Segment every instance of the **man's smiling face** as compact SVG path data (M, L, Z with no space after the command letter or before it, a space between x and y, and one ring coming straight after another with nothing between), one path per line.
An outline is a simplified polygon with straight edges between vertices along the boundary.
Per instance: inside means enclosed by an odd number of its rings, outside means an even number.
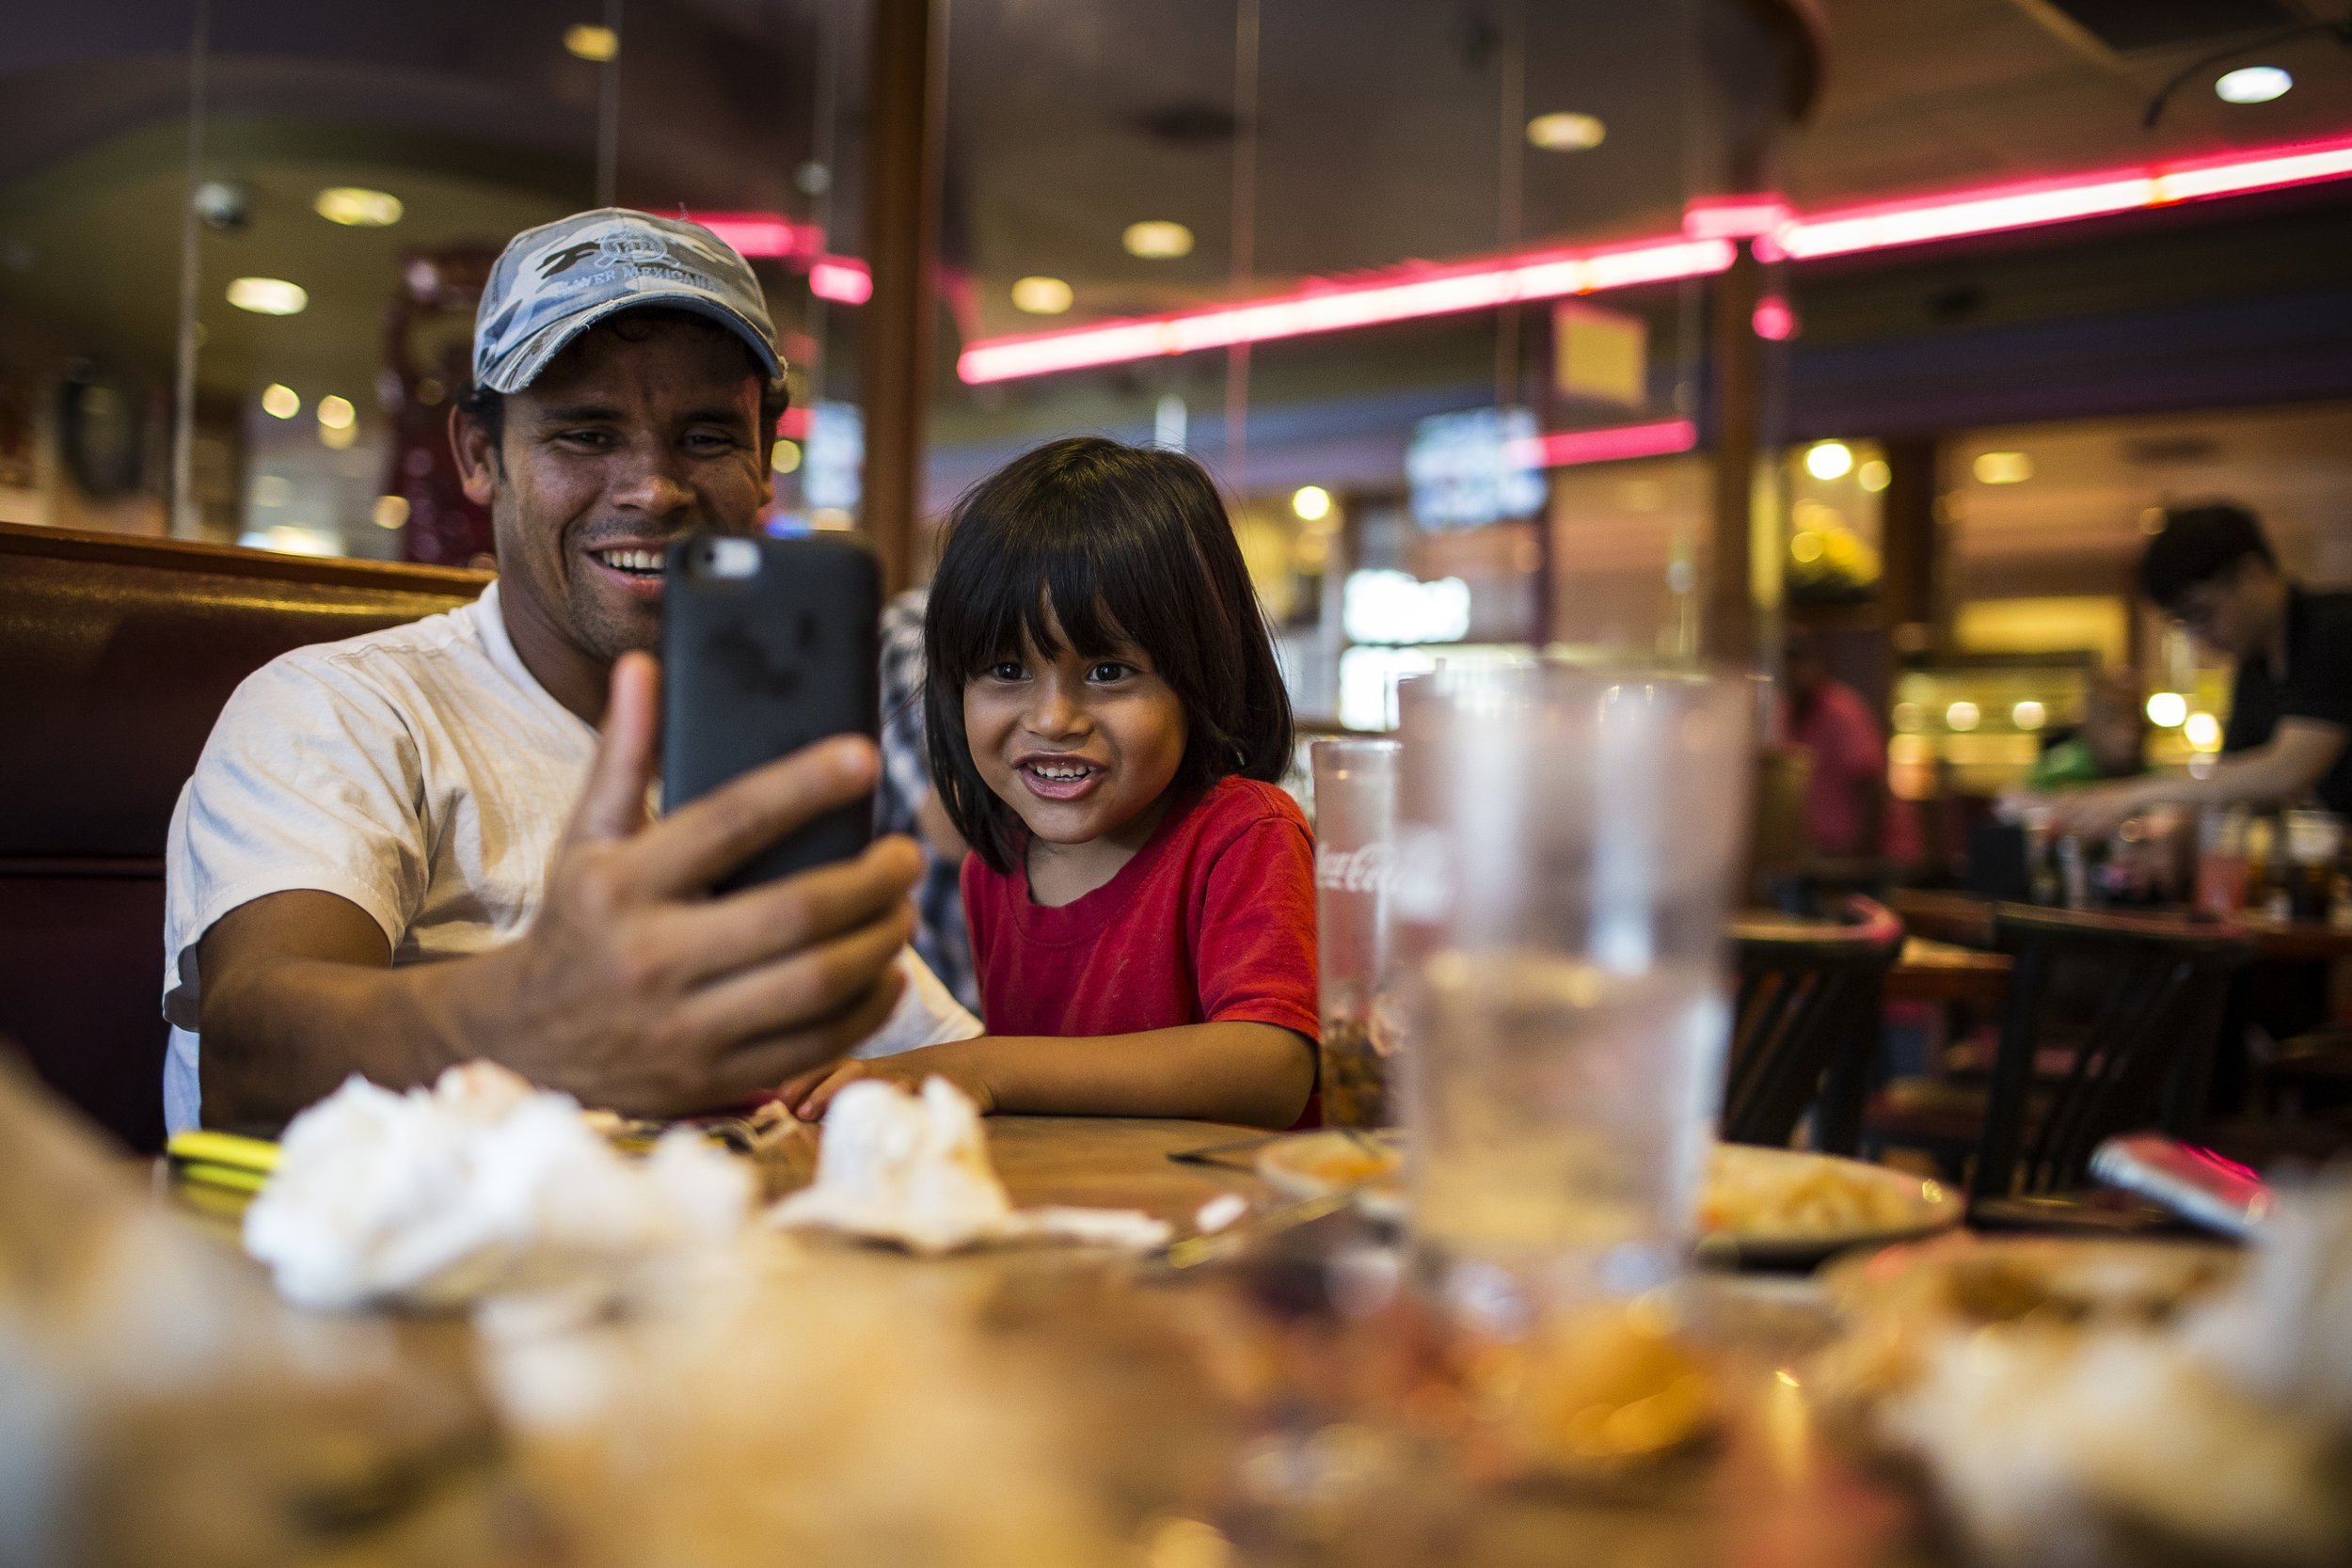
M727 330L690 316L650 309L625 313L594 326L564 350L529 388L504 398L502 430L495 452L479 428L461 420L457 441L469 497L493 508L502 607L529 663L539 664L526 645L598 673L625 651L654 649L660 641L663 551L672 540L690 531L753 532L769 494L759 375L745 346Z

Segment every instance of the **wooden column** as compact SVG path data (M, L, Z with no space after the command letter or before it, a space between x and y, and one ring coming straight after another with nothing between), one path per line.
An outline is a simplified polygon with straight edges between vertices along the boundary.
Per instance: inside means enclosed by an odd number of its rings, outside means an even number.
M1945 641L1940 591L1940 531L1937 515L1939 446L1932 436L1889 438L1883 442L1889 481L1882 500L1882 571L1880 603L1892 651L1899 662L1901 655L1940 647Z
M1711 415L1714 465L1710 566L1701 635L1705 656L1733 668L1754 665L1758 652L1753 585L1753 493L1762 412L1763 345L1753 330L1752 317L1759 297L1760 266L1744 242L1732 266L1715 278L1712 303Z
M944 139L947 0L876 0L868 107L869 152L866 250L874 287L864 310L864 523L891 593L909 586L914 577L915 528L921 503L927 414L935 349L937 254Z

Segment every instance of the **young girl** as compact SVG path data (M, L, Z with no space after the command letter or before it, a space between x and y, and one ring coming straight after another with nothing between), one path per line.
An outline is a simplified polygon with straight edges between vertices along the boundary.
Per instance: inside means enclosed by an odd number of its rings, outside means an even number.
M1293 721L1268 636L1224 508L1205 470L1184 455L1083 436L1041 446L986 479L960 502L931 591L926 628L926 721L933 779L948 814L970 846L961 885L987 1035L825 1069L786 1086L785 1100L812 1117L852 1078L880 1076L912 1085L933 1074L954 1081L986 1111L1184 1117L1290 1126L1311 1093L1318 1022L1311 834L1300 810L1275 784L1291 757Z

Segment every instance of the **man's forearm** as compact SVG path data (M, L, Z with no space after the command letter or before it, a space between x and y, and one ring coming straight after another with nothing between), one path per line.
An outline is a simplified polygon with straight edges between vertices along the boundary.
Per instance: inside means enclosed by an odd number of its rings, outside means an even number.
M2152 775L2126 785L2139 805L2268 805L2291 800L2310 788L2312 781L2288 758L2265 751L2239 757L2217 759L2208 774L2201 778L2185 774Z
M1100 1115L1178 1117L1285 1128L1296 1119L1313 1085L1313 1052L1303 1037L1277 1025L1246 1022L1206 1023L1120 1036L1086 1037L988 1037L930 1048L953 1077L968 1073L985 1085L993 1111L1014 1114Z
M293 958L254 967L204 996L200 1062L205 1119L215 1125L279 1125L356 1073L395 1090L431 1082L446 1067L485 1053L467 1043L465 993L488 977L476 973L489 954L429 965L389 970L324 959Z

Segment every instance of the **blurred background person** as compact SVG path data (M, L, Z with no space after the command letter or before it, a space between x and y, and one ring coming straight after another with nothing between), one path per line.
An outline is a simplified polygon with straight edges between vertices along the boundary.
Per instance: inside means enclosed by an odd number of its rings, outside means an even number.
M2147 770L2145 751L2147 727L2140 684L2129 672L2106 671L2094 678L2086 693L2083 721L2071 731L2057 732L2023 782L2025 790L2044 792L2142 776Z
M2101 835L2153 806L2170 803L2201 806L2293 804L2313 795L2331 812L2352 809L2352 594L2308 591L2284 574L2255 515L2242 506L2216 503L2171 510L2142 558L2139 579L2150 600L2181 622L2202 645L2236 662L2221 758L2203 778L2166 773L2070 792L2053 800L2060 831Z
M1883 732L1870 704L1858 691L1831 673L1816 638L1799 630L1788 637L1785 657L1787 688L1783 729L1789 741L1808 752L1810 768L1804 800L1804 823L1813 853L1820 858L1850 860L1876 856L1885 849L1887 805L1887 755Z

